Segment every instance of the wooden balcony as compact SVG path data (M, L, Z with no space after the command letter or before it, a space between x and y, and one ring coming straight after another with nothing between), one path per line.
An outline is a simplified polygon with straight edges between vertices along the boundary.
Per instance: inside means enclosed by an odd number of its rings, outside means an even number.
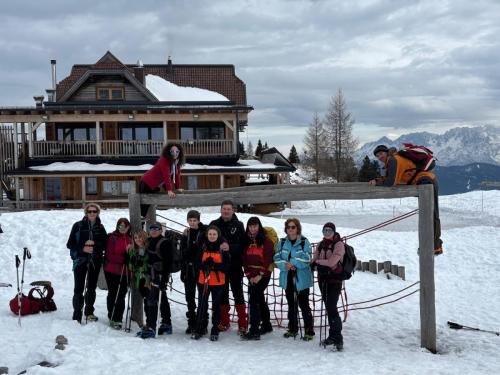
M33 141L32 158L50 158L93 157L119 157L128 156L132 157L136 156L145 157L159 155L164 145L163 141L155 141L149 140L145 141L125 140L106 140L101 142L93 141ZM234 149L234 141L230 139L205 140L168 140L172 142L180 143L184 148L186 156L216 156L233 155L236 153Z

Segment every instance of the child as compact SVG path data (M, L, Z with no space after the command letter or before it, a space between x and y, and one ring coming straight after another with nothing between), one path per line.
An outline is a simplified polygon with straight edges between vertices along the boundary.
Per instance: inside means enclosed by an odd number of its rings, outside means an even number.
M229 267L229 252L219 249L222 243L221 232L216 226L210 225L207 230L204 240L201 245L201 252L198 261L198 286L199 300L196 326L196 330L192 337L197 340L201 338L206 331L206 327L208 324L208 319L203 319L208 309L208 300L209 294L212 294L212 327L210 337L210 341L217 341L219 334L218 326L220 322L220 302L224 289L226 278L226 274Z
M318 272L318 280L323 300L325 304L329 325L329 336L323 341L322 345L334 345L339 351L343 349L342 322L337 309L337 305L342 286L342 280L335 276L342 271L342 267L341 262L345 253L345 248L340 236L336 231L335 225L328 221L323 227L323 239L318 245L313 257L312 264L315 264Z

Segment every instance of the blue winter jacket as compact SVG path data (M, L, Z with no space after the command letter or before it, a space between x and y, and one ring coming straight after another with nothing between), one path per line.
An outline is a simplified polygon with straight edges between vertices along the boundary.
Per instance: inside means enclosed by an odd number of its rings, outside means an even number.
M274 256L274 263L280 270L280 275L279 286L286 290L287 284L288 271L285 267L285 264L289 262L297 269L296 273L297 277L296 282L297 292L313 286L313 277L310 266L311 258L311 245L307 238L298 235L297 239L293 245L288 238L280 239L277 245L277 249ZM303 249L301 243L303 242Z

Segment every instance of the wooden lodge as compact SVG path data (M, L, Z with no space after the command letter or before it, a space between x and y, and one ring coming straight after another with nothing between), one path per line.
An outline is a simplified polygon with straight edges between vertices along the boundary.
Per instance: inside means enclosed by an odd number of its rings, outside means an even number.
M176 65L169 59L167 64L124 64L109 51L94 64L74 65L69 75L57 83L56 61L52 59L52 88L45 91L48 97L34 95L35 107L0 107L0 177L3 203L14 202L17 207L75 207L87 201L96 201L108 207L125 205L129 193L137 192L140 176L156 162L163 145L170 141L180 143L184 147L187 163L183 169L182 187L186 190L221 189L242 186L254 183L271 184L288 183L289 172L294 170L293 165L275 149L266 150L261 160L240 160L239 135L248 125L248 114L254 109L247 104L245 83L237 77L233 65Z

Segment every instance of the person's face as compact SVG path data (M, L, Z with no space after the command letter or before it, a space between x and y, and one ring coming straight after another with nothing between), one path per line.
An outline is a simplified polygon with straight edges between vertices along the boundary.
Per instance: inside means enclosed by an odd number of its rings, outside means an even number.
M223 205L221 208L221 216L223 220L230 220L232 217L234 213L234 210L232 205Z
M254 235L253 236L257 235L259 229L259 225L257 224L251 224L253 225L249 225L248 229L249 229L250 234Z
M127 223L122 222L120 223L119 223L117 227L120 233L124 234L125 232L126 234L129 229L129 225L125 224Z
M139 247L143 247L144 245L145 244L143 239L142 236L136 235L134 235L134 238L135 244L139 246Z
M150 228L150 235L152 238L156 238L160 236L161 234L161 228L153 227L154 228Z
M334 237L335 233L332 228L327 228L329 227L325 228L324 228L322 232L325 239L329 239L330 240Z
M176 146L172 146L172 148L170 150L170 154L173 159L177 159L179 157L180 151L178 147Z
M198 228L200 221L196 218L189 218L187 221L190 228L193 229L198 229Z
M388 153L384 151L380 151L376 154L376 158L380 161L385 164L387 160L388 156Z
M286 227L286 232L288 236L288 237L293 239L297 237L298 235L298 229L295 223L293 222L289 222Z
M87 216L90 221L95 221L96 217L98 216L98 212L96 207L90 206L87 210L86 212Z
M207 233L207 237L210 242L216 242L218 238L218 234L216 230L210 229Z

